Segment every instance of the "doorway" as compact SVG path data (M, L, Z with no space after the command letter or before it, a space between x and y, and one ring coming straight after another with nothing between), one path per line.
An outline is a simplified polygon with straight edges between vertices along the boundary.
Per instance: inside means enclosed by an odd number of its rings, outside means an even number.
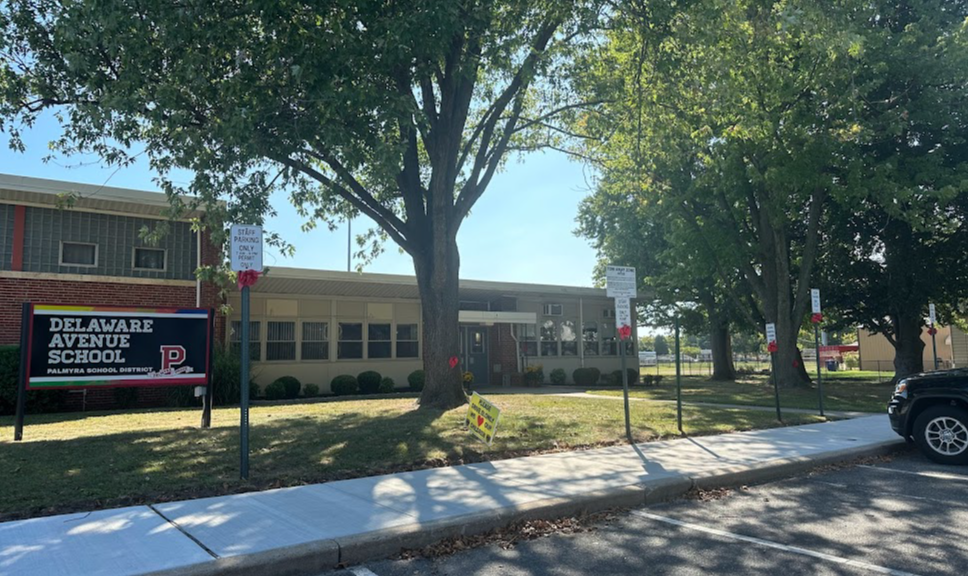
M475 376L472 384L489 384L488 335L488 328L483 326L462 325L460 329L462 370L470 372Z

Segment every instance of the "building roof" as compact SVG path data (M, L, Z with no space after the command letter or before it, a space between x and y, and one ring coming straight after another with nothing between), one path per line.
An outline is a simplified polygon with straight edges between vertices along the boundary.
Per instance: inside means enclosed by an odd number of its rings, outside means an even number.
M271 267L267 275L261 278L252 290L257 293L349 296L375 298L419 298L416 277L407 275L380 274L283 267ZM548 297L562 296L606 298L606 290L597 288L487 281L466 279L458 281L461 300L487 299L502 295Z
M0 173L0 200L20 204L57 206L61 194L73 194L76 198L71 208L130 215L163 216L170 203L165 193L148 191L21 176ZM186 215L186 219L197 215L203 211L199 210ZM190 197L185 197L187 202L194 199Z

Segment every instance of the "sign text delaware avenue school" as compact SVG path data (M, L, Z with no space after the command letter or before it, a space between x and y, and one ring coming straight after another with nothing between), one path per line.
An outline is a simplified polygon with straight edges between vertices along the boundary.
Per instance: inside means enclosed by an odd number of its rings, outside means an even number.
M211 350L210 311L206 309L131 308L32 304L25 338L28 350L27 389L38 389L69 387L206 385Z

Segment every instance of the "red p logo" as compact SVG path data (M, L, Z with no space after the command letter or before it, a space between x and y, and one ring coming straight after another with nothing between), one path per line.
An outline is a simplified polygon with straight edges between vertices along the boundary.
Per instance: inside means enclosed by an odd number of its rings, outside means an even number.
M160 347L162 358L162 371L167 370L184 362L186 357L186 351L183 346L173 345L164 345Z

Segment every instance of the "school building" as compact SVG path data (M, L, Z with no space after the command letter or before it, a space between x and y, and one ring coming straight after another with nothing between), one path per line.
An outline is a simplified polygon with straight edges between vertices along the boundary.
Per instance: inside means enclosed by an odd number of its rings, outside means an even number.
M194 272L200 264L218 264L224 257L203 233L193 230L189 219L206 215L196 212L174 222L166 217L167 197L160 193L0 174L0 346L19 343L22 302L159 307L220 307L219 287L195 279ZM415 277L409 276L274 267L251 288L251 351L255 381L263 386L283 375L295 376L303 383L314 383L327 393L333 376L375 370L405 387L407 374L422 367L421 305ZM519 385L524 367L541 364L547 377L554 368L564 369L570 383L575 368L598 367L604 374L620 368L612 299L607 298L604 289L470 280L460 281L461 366L480 384ZM239 291L231 286L228 301L232 311L228 319L217 317L216 332L227 342L239 346ZM74 392L71 407L93 409L110 405L110 391L87 389ZM164 399L164 389L145 389L139 397L139 404L148 405ZM156 245L144 241L141 231L167 228ZM627 344L628 366L636 368L635 331Z
M858 339L860 369L885 372L890 372L894 370L895 349L885 337L879 333L870 333L864 329L857 329ZM967 334L958 327L950 324L950 326L938 326L935 341L936 358L939 368L967 367ZM924 328L921 335L923 343L923 366L926 371L933 370L934 364L933 355L932 336L928 333L928 328Z

